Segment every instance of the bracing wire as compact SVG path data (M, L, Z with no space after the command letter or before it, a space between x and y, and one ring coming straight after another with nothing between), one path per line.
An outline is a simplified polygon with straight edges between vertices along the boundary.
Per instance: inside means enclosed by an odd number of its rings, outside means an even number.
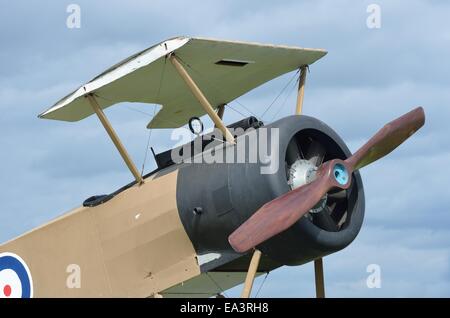
M236 100L232 101L232 102L236 103L246 110L247 112L255 117L259 117L257 115L244 105L240 102L237 100Z
M236 103L246 110L249 114L254 116L263 119L266 114L270 109L286 90L297 76L297 84L299 79L298 75L301 69L297 69L297 70L282 89L279 93L274 99L268 106L262 114L261 116L258 116L243 104L237 100L231 102ZM190 64L186 62L177 54L177 58L181 61L180 62L197 74L202 77L205 77L199 71L193 68ZM292 89L289 93L276 113L272 117L271 122L278 114L294 90ZM245 115L227 103L227 107L244 117ZM213 88L220 93L223 93L220 89L208 81L206 84ZM309 67L308 70L309 72Z
M227 104L227 108L229 108L238 114L239 114L244 117L246 117L244 114L233 107L231 105Z
M147 140L146 149L142 166L141 173L141 177L143 177L144 173L145 166L147 161L149 146L150 148L150 143L153 129L149 129L148 139ZM156 112L156 105L154 105L153 114L152 118L153 118Z
M151 128L150 127L149 132L146 146L145 153L143 163L142 165L141 176L143 176L145 167L147 160L151 139L153 129ZM162 86L164 78L165 70L167 61L167 57L165 57L164 62L161 73L156 99L157 100L159 99ZM154 118L156 111L156 105L154 105L152 118Z
M286 94L285 98L280 106L274 115L271 117L270 122L272 122L283 108L287 101L295 90L295 89L297 85L295 85L299 82L299 78L297 78L297 79L294 83L294 85L293 85L288 93L289 94Z
M296 79L298 72L299 74L299 70L298 69L294 75L293 75L282 89L280 92L269 105L263 113L262 112L261 118L264 118L265 115L275 103L278 99L284 92L294 79L295 77Z
M143 114L149 117L153 117L153 114L151 114L147 112L134 108L130 106L126 105L125 108L131 111L137 112L138 113Z
M155 116L149 113L132 107L127 105L124 106L124 107L129 110L132 111L145 115L149 117L152 117ZM103 96L99 95L97 94L99 93L95 93L95 97L99 98L112 103L114 103L116 102L112 100Z
M263 280L263 281L259 287L256 294L255 293L255 298L257 298L260 292L266 281L268 277L270 272L267 272Z
M148 156L148 153L153 129L150 128L147 140L145 152L141 172L141 176L143 176ZM152 118L154 118L156 113L156 109L157 107L155 103L154 105L152 114L147 113L147 112L137 109L127 105L124 107L128 110L143 114ZM157 93L156 100L159 98L164 78L165 71L167 60L167 58L165 58L161 73L158 89ZM109 102L113 102L112 100L100 95L96 94L95 95L95 96L101 99L105 100ZM165 121L167 120L162 120Z
M208 272L206 272L206 276L211 280L222 293L226 298L230 298L228 296L222 287L210 276Z

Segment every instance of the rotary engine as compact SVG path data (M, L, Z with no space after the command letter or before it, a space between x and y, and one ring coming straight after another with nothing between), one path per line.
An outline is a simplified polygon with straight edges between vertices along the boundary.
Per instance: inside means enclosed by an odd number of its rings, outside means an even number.
M241 255L233 250L228 241L229 235L266 203L315 179L317 170L321 163L336 158L344 160L351 154L344 142L331 128L317 119L306 116L290 116L252 131L257 139L249 139L249 133L236 137L236 145L218 146L212 149L216 158L223 156L224 162L217 163L205 162L183 164L179 165L177 188L177 202L183 224L198 254L220 253L223 264ZM353 182L347 190L333 190L325 194L314 207L291 227L257 246L266 256L283 264L292 265L299 265L342 249L352 242L361 228L364 215L364 195L363 186L359 172L355 171L351 177ZM246 160L239 160L238 155L234 153L232 162L227 161L225 151L231 147L244 150ZM264 143L268 144L266 157L259 156L253 161L255 152L262 153L256 149ZM275 167L268 168L268 161Z

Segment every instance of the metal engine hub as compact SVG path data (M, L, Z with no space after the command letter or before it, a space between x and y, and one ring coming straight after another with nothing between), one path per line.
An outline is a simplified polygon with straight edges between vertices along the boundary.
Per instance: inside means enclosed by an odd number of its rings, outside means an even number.
M309 183L315 180L317 168L314 164L307 160L303 159L298 159L291 165L288 171L288 183L292 190ZM325 208L327 199L327 193L309 212L312 213L316 213L320 212Z

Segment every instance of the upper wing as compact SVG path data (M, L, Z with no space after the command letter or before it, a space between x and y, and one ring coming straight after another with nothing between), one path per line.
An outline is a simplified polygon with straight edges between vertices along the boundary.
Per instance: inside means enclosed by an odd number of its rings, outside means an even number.
M301 66L311 64L326 54L324 50L241 42L236 42L206 39L178 37L160 43L129 58L114 66L56 103L53 107L38 116L42 118L70 121L78 121L94 113L84 96L89 93L96 93L101 108L106 108L117 103L123 102L160 103L162 108L148 126L150 128L174 128L184 125L190 117L205 115L203 109L169 62L165 58L170 52L175 52L191 76L214 107L227 103L266 82Z

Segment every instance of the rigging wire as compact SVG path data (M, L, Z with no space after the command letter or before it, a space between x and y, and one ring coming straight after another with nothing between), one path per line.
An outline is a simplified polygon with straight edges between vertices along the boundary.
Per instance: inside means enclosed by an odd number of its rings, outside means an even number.
M124 108L128 109L128 110L143 114L150 117L155 116L146 112L132 107L127 105L125 105ZM106 97L99 95L97 94L99 93L94 93L95 97L99 98L114 104L116 102Z
M294 85L293 85L280 106L274 115L271 117L270 122L272 122L283 108L289 98L295 90L295 89L297 85L296 85L299 81L299 76L296 81L294 83Z
M154 117L155 116L147 112L134 108L130 106L126 105L125 108L131 111L132 111L143 114L151 118L152 117ZM159 118L158 120L169 124L179 126L180 124L174 122L166 119L163 119ZM156 109L156 104L155 107Z
M149 117L153 117L154 115L149 113L132 107L127 105L125 105L124 108L128 110L132 111L145 115ZM97 94L99 93L94 93L95 97L99 98L112 103L114 103L116 102L112 100L103 96L99 95ZM156 109L156 105L154 105L155 107ZM167 120L163 120L161 121L165 121ZM167 122L169 122L168 120Z
M221 287L209 274L209 272L206 272L206 276L211 280L222 293L226 298L229 298L225 291Z
M271 103L266 109L261 116L261 118L264 118L265 115L274 104L287 88L291 83L297 75L299 72L299 68L286 84L282 89L280 92L274 99Z
M145 167L147 161L149 148L153 129L149 127L149 132L146 147L144 158L141 171L141 176L143 176ZM127 105L124 107L128 110L143 114L152 118L154 118L155 117L157 105L153 103L153 114L150 114L146 112L132 107ZM164 78L165 70L167 62L167 56L164 61L163 67L161 73L158 89L157 93L156 100L159 98ZM95 96L101 99L105 100L109 102L114 103L111 99L101 96L96 93L95 92ZM172 124L175 124L167 120L162 120L160 121L168 122Z
M298 83L300 79L296 76L300 73L300 69L297 70L282 89L280 92L269 105L266 109L261 116L258 116L243 104L237 100L231 102L236 103L246 110L249 114L254 116L258 118L258 117L264 120L264 116L281 96L289 86L296 77L298 79L293 83ZM177 54L177 58L181 61L180 62L197 74L202 77L205 77L199 71L193 68L190 64L185 61ZM285 104L287 100L293 92L293 88L291 90L276 113L272 117L270 121L272 121L275 116L279 113L281 109ZM208 81L205 83L223 95L223 91ZM227 104L227 107L244 117L246 116L243 113L232 107L231 105ZM309 67L308 70L309 72Z
M257 291L257 293L256 293L254 298L257 298L259 294L267 279L270 273L271 272L267 272L263 280L263 281L259 287Z
M146 149L142 166L141 173L141 177L143 177L144 173L145 165L147 161L149 146L150 148L150 143L153 129L150 128L149 131L146 147ZM155 115L156 111L156 105L154 105L153 114L152 119Z
M125 108L129 109L128 110L143 114L149 117L153 117L153 114L151 114L147 112L134 108L130 106L126 105Z
M149 127L149 132L147 142L144 158L141 171L141 177L143 176L145 167L147 160L150 143L153 129ZM159 99L163 81L164 79L165 70L167 62L167 55L165 58L160 77L159 85L156 98L157 102ZM152 119L155 117L156 111L156 105L154 104Z
M236 100L232 101L232 102L236 103L246 110L249 113L255 117L259 117L249 109L247 107L237 100Z
M245 115L241 112L236 109L230 105L228 104L226 104L229 109L230 107L230 109L244 117L246 117L246 115Z

